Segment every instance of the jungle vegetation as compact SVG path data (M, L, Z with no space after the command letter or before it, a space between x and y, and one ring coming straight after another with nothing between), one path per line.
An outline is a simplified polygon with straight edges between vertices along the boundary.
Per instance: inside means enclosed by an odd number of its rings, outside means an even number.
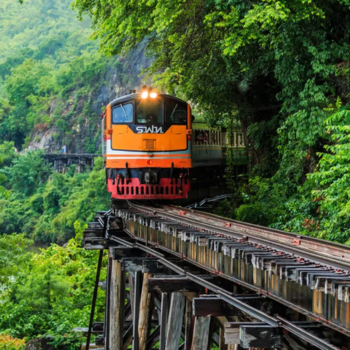
M26 247L32 243L24 234L0 235L0 270L1 274L0 285L0 350L24 350L25 343L32 338L38 337L43 338L56 349L66 350L71 349L79 349L82 341L81 334L72 332L72 328L88 325L91 305L91 290L93 290L96 267L97 255L95 251L87 251L81 248L81 242L83 231L85 227L75 223L76 237L69 240L64 247L54 244L37 254L28 253ZM100 291L96 309L96 320L103 320L104 304L104 292ZM106 269L103 269L101 278L106 278L105 273Z
M97 122L99 115L92 111L91 95L97 89L110 67L118 64L115 59L108 59L98 52L98 44L88 39L91 34L90 23L78 21L67 0L25 0L22 5L13 0L1 0L0 5L0 306L0 349L13 350L25 349L25 342L35 337L44 337L58 349L76 349L81 342L79 335L71 332L73 327L87 325L91 301L91 291L94 281L97 255L93 252L88 252L81 248L82 233L86 223L92 219L95 211L104 209L110 204L104 185L103 159L97 159L94 168L78 175L73 165L65 174L54 173L52 167L46 165L41 156L41 151L24 151L32 141L51 129L58 143L67 143L79 137L77 130L71 127L78 124L87 125L85 138L79 138L80 148L92 153L98 151L96 144L100 144ZM38 254L29 253L28 248L34 242L47 247ZM103 308L103 292L99 293L97 318L101 319ZM82 102L80 110L76 107Z
M13 142L4 142L0 147L0 251L0 349L13 350L23 350L26 340L38 337L46 339L55 348L64 350L78 349L82 341L81 334L72 332L72 328L88 325L91 303L91 296L96 270L97 255L95 251L87 251L82 248L82 236L87 222L91 221L96 211L108 208L109 198L103 185L105 177L102 158L96 158L94 169L81 173L76 173L74 164L65 175L53 171L52 167L46 165L40 151L32 151L22 155L15 154ZM98 301L96 319L103 320L104 294L100 291ZM33 254L26 249L35 242L47 245L39 253Z
M25 149L32 143L39 143L47 131L52 136L51 149L59 149L59 145L66 145L68 150L93 153L97 151L100 144L99 136L100 114L104 103L110 93L108 84L112 75L123 81L124 75L123 63L116 58L108 58L98 51L98 43L90 39L92 33L89 19L79 22L76 12L71 9L70 0L55 1L35 0L24 0L22 6L18 1L2 0L0 7L0 140L13 141L18 151Z

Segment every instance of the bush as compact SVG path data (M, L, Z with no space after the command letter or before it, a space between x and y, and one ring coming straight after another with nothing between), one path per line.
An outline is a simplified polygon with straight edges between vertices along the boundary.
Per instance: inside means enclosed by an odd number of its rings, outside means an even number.
M265 207L259 203L255 204L245 204L240 206L236 211L236 219L240 221L243 221L255 224L266 226L272 221L267 210L266 212L266 207Z
M25 348L25 339L18 339L14 338L7 334L6 334L1 335L0 333L0 350L24 350Z

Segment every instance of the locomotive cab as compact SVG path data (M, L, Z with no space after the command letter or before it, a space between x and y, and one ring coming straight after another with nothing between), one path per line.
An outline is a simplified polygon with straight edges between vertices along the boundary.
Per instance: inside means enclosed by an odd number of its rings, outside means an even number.
M103 118L104 148L105 158L107 187L113 198L120 199L178 199L187 198L190 189L189 170L192 166L191 151L191 109L187 103L177 98L167 95L145 90L141 93L124 96L113 101L107 106Z

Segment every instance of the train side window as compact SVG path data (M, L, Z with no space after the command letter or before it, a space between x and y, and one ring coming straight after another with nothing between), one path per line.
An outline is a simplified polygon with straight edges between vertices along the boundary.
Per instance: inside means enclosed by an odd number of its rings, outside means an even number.
M182 125L186 125L187 123L187 105L184 103L174 100L167 99L166 101L165 99L165 123L175 124Z
M132 123L133 121L133 105L130 103L128 103L123 105L119 105L114 108L113 109L112 119L113 123Z

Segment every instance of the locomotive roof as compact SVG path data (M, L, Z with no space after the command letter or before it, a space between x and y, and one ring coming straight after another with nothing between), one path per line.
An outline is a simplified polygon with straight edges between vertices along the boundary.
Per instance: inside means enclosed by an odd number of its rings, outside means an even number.
M132 100L141 98L141 94L140 93L136 93L134 94L130 94L119 97L110 102L110 105L113 106L119 103L126 102ZM187 104L188 103L176 97L170 95L164 94L158 94L158 96L165 97Z

